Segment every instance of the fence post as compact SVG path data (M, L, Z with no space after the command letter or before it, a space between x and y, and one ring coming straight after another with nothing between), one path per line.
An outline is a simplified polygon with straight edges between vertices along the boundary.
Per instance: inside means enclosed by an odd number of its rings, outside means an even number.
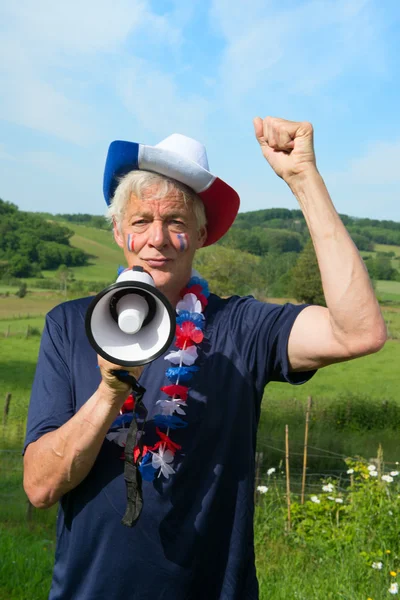
M309 395L308 400L306 413L305 432L304 445L303 468L302 480L301 499L301 504L304 504L305 485L306 481L307 457L308 435L309 423L309 419L312 402L312 397Z
M8 324L7 329L4 335L6 336L4 337L8 338L10 335L10 324L9 326Z
M286 488L287 498L288 520L288 525L287 530L290 531L291 529L291 513L290 490L290 483L289 460L289 429L287 423L285 429L285 437L286 457L285 455L286 461Z
M12 395L11 393L7 393L5 398L5 402L3 418L3 426L6 426L9 410Z
M29 324L27 325L26 336L24 337L28 338L30 334L30 325Z

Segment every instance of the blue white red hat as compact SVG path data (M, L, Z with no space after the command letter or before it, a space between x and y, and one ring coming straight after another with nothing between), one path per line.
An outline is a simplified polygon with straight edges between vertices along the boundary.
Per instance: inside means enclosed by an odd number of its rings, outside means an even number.
M211 173L209 169L206 150L203 144L191 138L178 134L173 134L154 146L149 146L138 143L123 141L115 141L111 143L107 156L104 175L103 190L106 202L110 204L121 177L131 171L136 170L148 170L169 177L185 184L196 192L203 202L207 218L207 238L204 246L213 244L226 233L234 221L239 209L240 200L237 192L226 183Z

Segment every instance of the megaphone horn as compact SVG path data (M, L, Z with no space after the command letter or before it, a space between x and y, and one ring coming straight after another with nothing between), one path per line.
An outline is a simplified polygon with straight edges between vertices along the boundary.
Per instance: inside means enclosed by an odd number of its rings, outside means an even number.
M154 360L163 354L171 344L175 334L176 319L174 309L168 300L155 286L153 278L140 267L133 267L122 272L115 283L101 291L92 301L87 310L85 322L86 333L91 344L98 354L112 363L127 367L143 365Z

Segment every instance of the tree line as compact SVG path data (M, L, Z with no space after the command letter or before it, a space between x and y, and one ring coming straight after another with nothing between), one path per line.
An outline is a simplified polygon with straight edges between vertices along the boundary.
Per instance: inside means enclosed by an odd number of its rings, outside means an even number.
M65 226L49 221L34 213L21 211L13 204L0 200L0 274L16 277L27 277L38 276L43 269L50 270L57 269L61 264L68 267L86 265L90 257L87 253L71 246L70 241L73 232Z

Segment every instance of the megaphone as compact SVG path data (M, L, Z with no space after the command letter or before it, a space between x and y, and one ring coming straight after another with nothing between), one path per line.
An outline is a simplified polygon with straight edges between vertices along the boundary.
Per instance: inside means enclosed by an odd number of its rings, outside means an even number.
M86 333L90 343L99 355L112 363L127 367L143 365L154 360L160 356L168 349L175 335L176 318L175 311L169 301L155 286L153 278L139 266L121 272L116 282L103 290L93 299L87 310L85 322Z

